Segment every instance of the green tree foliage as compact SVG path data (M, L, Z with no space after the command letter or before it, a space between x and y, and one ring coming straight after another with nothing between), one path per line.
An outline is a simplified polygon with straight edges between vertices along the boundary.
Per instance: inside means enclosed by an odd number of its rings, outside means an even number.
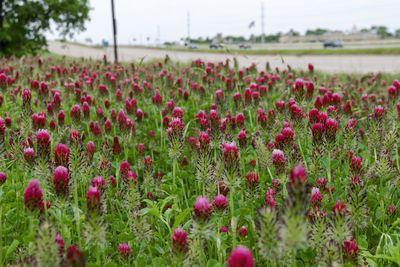
M319 28L315 29L317 30L307 30L305 34L306 36L313 35L322 35L326 33L327 31L328 33L328 30Z
M44 33L54 26L59 33L64 37L68 35L71 36L74 30L84 30L84 22L88 20L89 6L88 0L0 0L0 55L5 56L15 55L20 56L27 54L32 54L46 45L46 39Z
M375 31L376 31L377 35L378 35L382 38L385 39L383 38L391 37L392 35L389 31L388 33L388 28L385 26L372 26L371 29Z
M395 36L396 38L400 38L400 29L397 29L395 32Z
M300 33L294 30L295 29L290 29L287 34L287 35L292 36L300 36Z

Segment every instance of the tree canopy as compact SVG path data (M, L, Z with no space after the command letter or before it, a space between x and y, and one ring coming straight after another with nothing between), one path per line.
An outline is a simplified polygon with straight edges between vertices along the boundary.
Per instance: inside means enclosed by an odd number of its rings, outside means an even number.
M50 30L53 25L59 33L64 37L68 35L72 35L74 30L81 31L85 29L84 24L89 18L89 5L88 0L0 0L0 55L5 56L15 55L20 56L27 54L33 54L47 44L45 36L45 32Z

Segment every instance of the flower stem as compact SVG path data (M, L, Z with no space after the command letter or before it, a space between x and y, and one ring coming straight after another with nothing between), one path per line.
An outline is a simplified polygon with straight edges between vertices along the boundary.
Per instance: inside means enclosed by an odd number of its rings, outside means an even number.
M248 109L249 119L250 119L250 123L252 130L254 128L253 125L252 114L250 109Z
M222 215L218 220L218 227L217 232L218 230L217 244L218 254L217 252L218 257L218 261L221 266L222 264L222 251L220 251L221 249L221 232L220 234L221 225ZM1 209L0 211L0 216L1 214ZM0 262L1 264L1 260Z
M99 265L101 265L100 254L100 250L102 249L98 248L96 254L96 263Z
M329 188L329 192L332 202L333 200L333 198L331 186L332 186L331 179L331 168L330 164L331 158L331 152L329 148L328 155L328 176Z
M231 214L231 218L232 236L232 241L233 247L231 248L234 248L236 244L236 218L234 216L234 187L232 187L230 194L230 200Z
M74 190L74 205L75 203L74 212L76 214L74 214L76 222L76 227L78 239L78 244L81 245L80 230L80 225L79 210L78 212L79 207L78 202L78 197L77 186L75 183Z
M3 266L2 255L2 206L0 206L0 266Z
M173 162L173 184L176 188L176 160L174 157Z

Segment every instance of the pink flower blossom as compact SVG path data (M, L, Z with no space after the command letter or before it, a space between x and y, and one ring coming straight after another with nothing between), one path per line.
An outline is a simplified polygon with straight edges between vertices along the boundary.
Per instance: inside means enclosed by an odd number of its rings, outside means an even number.
M212 204L209 203L209 199L200 195L201 196L198 196L195 203L193 207L193 210L195 214L195 217L201 220L207 220L211 214L212 210Z
M222 193L214 198L213 205L214 209L218 210L216 211L221 211L225 210L225 209L227 205L227 200L226 198Z
M248 248L241 245L239 245L235 247L227 261L229 267L252 267L254 266L254 262L253 257L251 252Z

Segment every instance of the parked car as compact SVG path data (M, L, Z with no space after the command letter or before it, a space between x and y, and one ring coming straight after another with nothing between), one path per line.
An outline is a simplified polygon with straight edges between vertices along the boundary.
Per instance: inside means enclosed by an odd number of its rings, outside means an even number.
M242 49L251 49L251 44L249 43L239 43L239 48Z
M343 47L343 45L341 41L337 40L325 40L323 44L324 48L332 47L335 48L339 48Z
M190 43L186 45L189 49L196 49L199 47L194 43Z
M216 42L211 42L209 46L211 50L212 49L214 48L217 49L222 49L224 47L223 44Z

